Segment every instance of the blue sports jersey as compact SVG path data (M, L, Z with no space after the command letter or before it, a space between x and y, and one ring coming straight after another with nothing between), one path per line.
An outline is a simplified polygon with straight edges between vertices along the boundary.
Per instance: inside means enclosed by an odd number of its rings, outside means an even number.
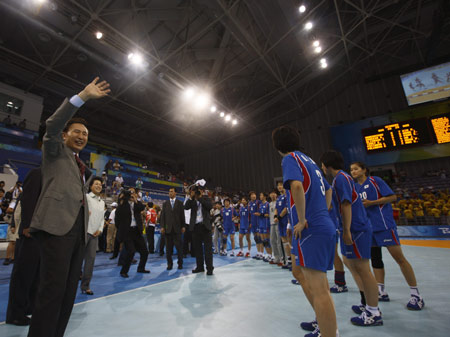
M371 223L374 232L387 230L397 227L393 216L393 212L391 203L380 205L374 205L366 208L366 211ZM396 194L392 190L381 178L373 176L369 176L361 186L357 182L355 186L359 195L362 200L378 200L379 198Z
M367 215L361 200L356 190L354 182L350 175L340 169L333 181L333 195L336 199L336 203L339 208L339 213L341 216L341 206L344 200L346 200L351 203L352 216L351 227L351 232L360 232L365 231L371 229L370 221Z
M333 188L333 195L331 208L329 211L330 218L331 218L336 227L339 231L342 231L342 224L340 215L339 206L337 199L335 196L335 193Z
M285 208L287 208L287 200L286 195L282 194L277 198L276 203L276 208L278 216L279 224L282 225L287 225L288 221L288 215L286 212L285 216L281 217L280 216L280 215Z
M249 207L247 206L245 207L241 206L239 210L240 222L240 227L243 228L248 228L249 226Z
M282 161L283 181L284 188L288 191L289 208L290 220L293 227L298 223L298 217L293 198L290 192L290 181L298 181L302 182L305 195L305 218L309 226L302 231L302 237L312 233L318 234L335 235L335 226L329 216L325 196L326 186L322 173L312 159L299 151L295 151L285 156Z
M258 227L259 223L259 217L255 215L254 214L254 213L259 211L259 203L261 203L257 200L253 201L250 201L249 204L250 222L253 228Z
M265 217L266 214L269 214L270 209L269 208L269 202L263 202L261 201L258 212L260 213L259 220L259 227L263 227L270 226L270 221L269 217Z
M227 208L224 207L221 211L222 212L223 222L223 226L226 227L232 227L234 226L233 217L236 216L236 212L234 208L231 207Z

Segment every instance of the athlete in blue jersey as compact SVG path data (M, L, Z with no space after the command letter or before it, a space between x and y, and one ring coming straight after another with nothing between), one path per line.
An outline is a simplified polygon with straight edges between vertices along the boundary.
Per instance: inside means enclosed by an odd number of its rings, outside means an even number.
M288 212L288 208L286 192L283 186L283 182L279 181L277 184L277 188L279 193L279 195L276 201L276 211L275 220L278 224L279 231L283 245L284 253L285 256L283 264L285 268L289 263L290 261L290 255L291 247L287 236L288 216L289 218Z
M360 162L356 162L351 164L351 172L352 176L357 182L356 187L365 207L371 222L373 230L371 257L373 270L378 283L379 301L389 301L389 297L385 290L384 282L385 276L384 265L382 259L381 247L386 247L391 255L399 266L407 283L410 287L411 297L406 307L411 310L421 310L424 305L423 299L419 293L413 268L405 257L402 251L393 214L391 203L396 201L397 197L388 185L381 178L374 176L370 176L367 168L365 164Z
M258 212L256 213L259 217L259 234L261 238L263 249L267 250L266 251L266 255L263 254L262 260L265 262L270 262L271 257L272 253L270 245L270 231L269 208L269 202L267 202L267 194L261 191L260 196L260 203ZM264 251L261 252L264 253Z
M235 244L234 238L235 234L235 225L233 219L237 214L234 208L230 206L230 199L225 199L224 206L221 211L223 220L223 243L221 255L226 256L227 254L227 248L228 236L230 236L231 246L231 251L230 256L234 257L235 256L234 252Z
M250 222L250 229L253 234L254 240L256 244L257 250L257 254L253 258L258 260L263 258L263 254L264 250L261 238L259 232L259 215L255 214L259 212L259 206L260 202L257 199L256 192L251 191L249 194L250 200L249 204Z
M322 175L319 169L312 159L300 152L300 138L297 130L287 125L274 130L272 134L273 145L283 157L282 163L283 179L283 184L288 193L291 222L294 230L292 244L293 248L292 257L296 263L292 263L292 271L294 276L299 282L308 300L316 313L317 322L310 322L306 328L302 323L303 328L314 331L309 336L334 337L338 335L337 330L336 317L333 300L330 294L326 271L332 269L335 241L335 226L328 214L328 206L331 202L331 189L327 192L324 185Z
M240 252L236 256L244 256L243 249L243 239L245 235L248 245L248 250L245 254L245 257L250 257L251 243L249 224L250 224L250 218L249 207L247 202L247 198L243 197L241 200L241 205L239 209L239 238Z
M330 175L334 178L333 183L333 195L336 199L340 212L342 224L341 246L344 262L351 271L359 288L364 290L364 295L367 303L365 307L361 306L356 306L352 309L357 312L361 311L360 316L351 318L351 322L356 325L365 326L383 325L383 321L378 306L378 292L375 278L370 269L369 263L371 246L372 230L370 222L367 216L361 200L357 192L352 178L347 173L343 171L344 165L344 160L340 152L330 150L323 154L321 158L322 168L325 174Z

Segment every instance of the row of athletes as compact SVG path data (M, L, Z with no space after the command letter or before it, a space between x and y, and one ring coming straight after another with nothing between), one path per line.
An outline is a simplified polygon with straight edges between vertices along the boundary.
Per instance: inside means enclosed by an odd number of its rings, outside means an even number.
M300 137L296 129L285 126L273 130L272 137L274 146L283 157L282 166L284 187L287 191L288 209L291 223L295 224L293 228L292 249L292 271L302 288L316 315L315 321L300 323L303 329L311 331L306 337L321 336L325 337L340 336L337 327L335 309L327 278L326 272L333 269L333 263L341 274L331 292L346 292L343 263L349 269L361 293L361 304L352 306L352 310L360 316L351 317L351 323L360 326L372 326L383 325L382 315L378 306L379 299L387 301L389 298L384 289L384 267L381 254L381 247L386 246L398 264L410 288L411 297L406 307L411 310L421 310L424 306L424 301L419 293L413 269L402 253L390 203L395 200L395 194L380 178L369 176L367 169L363 163L353 163L351 169L352 177L344 171L344 159L338 151L328 151L321 156L321 171L312 159L300 151ZM340 259L337 250L339 241L343 262ZM325 178L324 174L333 179L331 186ZM372 260L373 274L368 260Z

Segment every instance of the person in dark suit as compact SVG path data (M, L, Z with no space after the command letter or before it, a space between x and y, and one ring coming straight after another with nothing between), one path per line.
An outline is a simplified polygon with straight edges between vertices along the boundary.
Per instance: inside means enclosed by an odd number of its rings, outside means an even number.
M64 333L72 311L78 284L86 239L89 211L86 205L85 195L88 189L91 173L82 162L78 156L79 152L86 146L88 139L88 131L85 120L72 118L78 109L88 100L104 97L110 92L109 85L106 81L99 82L98 76L77 95L73 96L70 100L66 99L53 115L46 120L46 132L43 139L41 172L42 188L31 222L30 229L38 243L40 254L40 275L39 286L29 330L28 337L62 337Z
M145 205L138 201L135 188L129 188L128 190L123 192L116 211L115 217L115 221L117 228L117 237L119 242L122 242L126 251L120 274L123 278L129 278L128 272L130 268L135 252L138 251L140 255L140 261L137 270L138 273L150 273L150 271L145 269L148 256L148 250L143 235L143 227L142 214L145 210Z
M191 209L191 215L189 229L192 233L192 237L196 259L197 267L191 272L196 273L204 272L204 266L206 263L207 275L213 275L213 269L212 238L210 212L212 205L210 198L202 193L198 186L195 186L190 189L190 195L184 206L185 209Z
M31 320L27 315L32 314L39 281L39 248L35 239L32 238L29 232L29 228L34 210L41 191L41 168L34 168L28 173L23 184L23 191L20 198L21 214L21 220L19 228L19 238L16 244L15 261L11 275L10 280L9 296L6 319L6 323L22 326L29 325Z
M173 255L173 246L176 246L178 258L178 269L182 269L183 263L183 252L181 236L185 231L184 207L182 202L176 198L176 193L175 188L169 188L169 200L164 202L162 208L160 219L161 229L161 233L165 235L166 245L167 270L171 270L173 266L172 253Z

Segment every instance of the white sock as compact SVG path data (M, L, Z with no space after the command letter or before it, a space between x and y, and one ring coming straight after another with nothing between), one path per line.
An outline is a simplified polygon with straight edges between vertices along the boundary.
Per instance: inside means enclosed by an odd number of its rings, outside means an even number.
M376 316L380 315L379 310L377 307L372 307L368 305L366 305L366 310L370 312L372 315Z
M386 294L385 289L385 288L384 284L380 283L376 284L378 285L378 290L380 294L384 295Z
M411 296L415 295L416 296L420 297L419 290L418 292L418 288L417 286L415 287L410 287Z

